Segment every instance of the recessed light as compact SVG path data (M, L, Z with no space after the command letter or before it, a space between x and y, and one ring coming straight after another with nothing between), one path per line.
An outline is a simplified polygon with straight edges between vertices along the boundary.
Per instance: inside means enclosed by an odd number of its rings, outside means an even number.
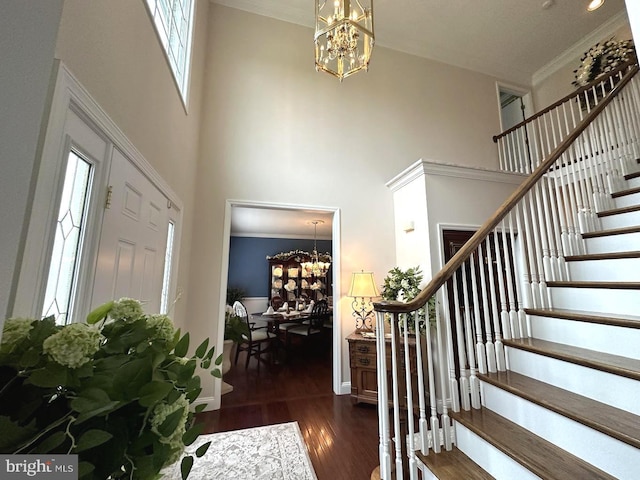
M594 11L601 7L604 3L605 0L591 0L588 6L587 7L587 11Z

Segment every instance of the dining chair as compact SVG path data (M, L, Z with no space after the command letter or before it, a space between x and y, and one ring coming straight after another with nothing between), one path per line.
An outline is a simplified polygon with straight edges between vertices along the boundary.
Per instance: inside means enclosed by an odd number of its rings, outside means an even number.
M256 326L255 322L251 322L245 306L241 302L237 301L232 306L234 314L242 318L246 321L248 329L248 333L242 335L242 341L238 343L235 358L235 364L237 364L240 351L246 351L247 353L245 368L248 368L249 362L251 357L256 357L259 367L261 360L261 356L266 353L271 353L271 343L277 337L269 331L267 326ZM262 347L266 344L266 348Z
M289 327L286 331L286 339L287 349L290 350L292 335L296 335L303 339L303 341L308 341L312 338L317 338L321 339L324 328L324 323L327 321L330 314L328 304L326 300L320 300L315 303L309 317L305 319L305 323L300 325Z

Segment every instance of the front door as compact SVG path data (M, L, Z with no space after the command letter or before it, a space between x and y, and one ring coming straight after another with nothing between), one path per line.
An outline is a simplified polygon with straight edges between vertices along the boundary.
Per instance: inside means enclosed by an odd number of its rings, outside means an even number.
M160 313L163 284L163 275L170 218L169 213L170 203L160 190L130 161L118 150L114 148L110 171L108 199L105 210L97 260L96 271L92 300L93 308L107 301L127 297L139 299L147 313Z

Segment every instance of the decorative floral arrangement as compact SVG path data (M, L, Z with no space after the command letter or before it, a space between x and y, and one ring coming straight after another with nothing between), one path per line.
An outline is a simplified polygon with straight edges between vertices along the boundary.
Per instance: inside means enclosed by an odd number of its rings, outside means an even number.
M394 300L407 302L414 299L421 290L420 285L423 279L423 275L419 267L410 268L404 271L397 267L389 271L387 276L384 279L381 295L384 300ZM430 298L424 307L418 309L416 313L407 315L407 322L409 333L415 333L415 319L417 316L419 331L422 332L426 329L427 312L430 324L435 324L436 317L435 308L435 296ZM403 317L401 317L399 323L402 329L404 322Z
M225 323L224 340L231 340L236 343L241 343L244 334L248 339L249 329L247 323L243 318L235 314L233 308L229 305L227 305L225 311Z
M79 479L160 479L163 468L179 460L186 446L194 442L202 430L203 424L194 424L195 414L203 410L205 405L198 405L192 412L189 408L201 392L200 379L194 372L197 366L208 370L214 364L212 375L220 378L221 355L213 361L214 347L208 348L209 338L203 341L189 357L189 333L181 334L166 315L145 315L139 301L125 298L103 304L88 315L87 322L58 326L52 316L43 320L16 318L6 320L0 347L0 451L9 454L78 454ZM187 478L195 459L188 454L181 461L182 479ZM196 450L197 458L205 454L209 443Z
M599 78L603 75L614 70L625 62L635 57L635 48L632 40L618 41L611 39L606 41L597 43L586 52L581 59L581 63L578 69L574 70L575 78L573 85L577 87L581 87L586 85Z
M293 251L279 253L272 256L267 256L266 259L269 260L287 260L293 257L298 257L294 259L299 262L313 257L309 252L307 252L300 250L291 250ZM328 253L319 253L318 256L319 261L324 262L331 262L333 257Z

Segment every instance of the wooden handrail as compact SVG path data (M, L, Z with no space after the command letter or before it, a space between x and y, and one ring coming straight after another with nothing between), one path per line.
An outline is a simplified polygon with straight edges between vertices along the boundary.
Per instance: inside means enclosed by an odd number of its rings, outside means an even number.
M540 111L532 115L526 119L501 133L492 137L495 144L501 138L542 116L566 102L578 96L584 92L591 89L602 82L607 80L620 72L625 70L636 63L638 60L634 59L622 64L610 72L603 76L578 89Z
M639 70L638 65L634 65L614 88L609 93L583 120L574 130L534 171L507 199L498 209L443 267L431 280L425 288L412 300L406 303L397 301L382 301L374 303L374 310L378 312L399 313L406 313L414 311L422 307L453 274L471 255L485 238L530 190L570 146L584 131Z

